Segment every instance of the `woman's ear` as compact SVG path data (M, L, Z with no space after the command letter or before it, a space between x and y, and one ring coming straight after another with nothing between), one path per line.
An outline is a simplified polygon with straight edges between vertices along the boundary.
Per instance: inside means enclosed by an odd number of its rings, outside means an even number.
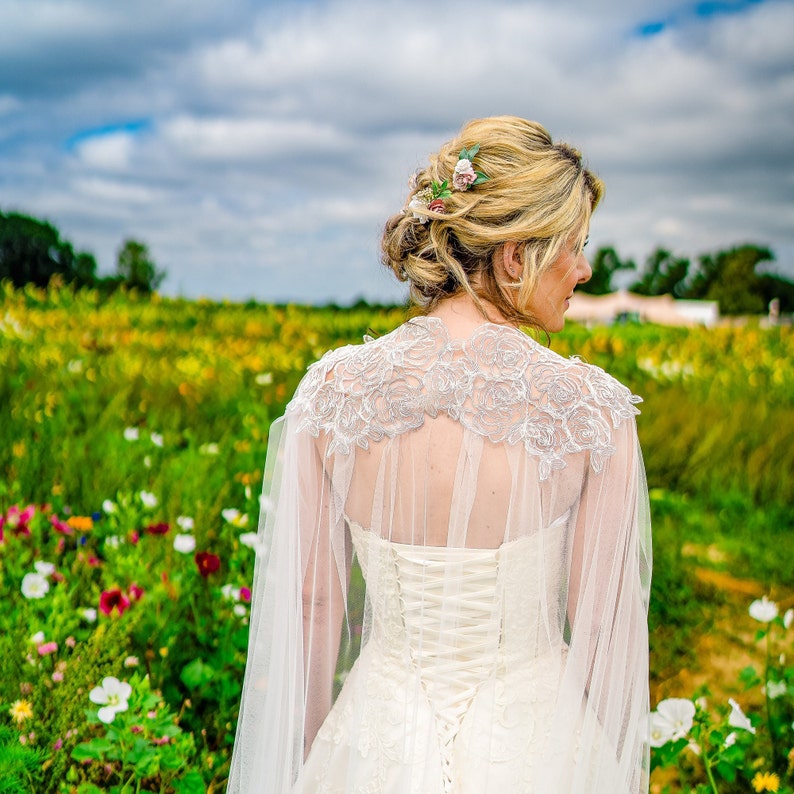
M523 277L523 263L520 254L520 247L518 243L513 241L508 241L503 244L501 248L497 253L497 266L501 272L499 273L509 280L514 281Z

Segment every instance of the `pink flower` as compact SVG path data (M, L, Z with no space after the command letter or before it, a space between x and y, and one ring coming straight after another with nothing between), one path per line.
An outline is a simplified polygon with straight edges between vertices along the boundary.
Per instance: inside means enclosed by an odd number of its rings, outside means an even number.
M65 643L69 648L74 648L76 645L76 641L74 637L70 636L66 638Z
M161 736L163 737L153 739L153 744L158 745L164 745L169 743L171 739L167 736Z
M139 733L143 732L143 727L139 725L132 725L130 729L132 733Z
M130 607L130 601L120 588L116 587L102 592L100 597L99 606L100 611L107 615L111 615L114 609L118 611L119 616Z
M59 750L63 747L63 742L61 738L58 738L55 742L52 749Z
M251 602L251 590L247 587L240 587L240 599L245 602Z
M461 158L455 166L452 182L455 189L463 191L467 190L477 179L477 175L473 168L471 161L465 158Z
M142 597L144 593L144 589L139 586L135 583L133 583L129 586L128 591L130 598L134 601L138 601Z
M60 671L56 671L54 672L53 672L51 677L54 682L59 682L63 681L64 677L64 673Z
M42 657L58 651L58 644L54 641L50 641L52 642L43 643L37 647L38 654Z
M136 530L132 530L130 533L129 538L130 542L134 545L138 543L140 535L139 534Z
M56 532L66 535L72 535L74 531L72 527L67 523L59 519L55 514L50 517L50 521Z
M440 199L435 199L428 204L427 206L427 210L442 213L445 211L445 206L443 200L439 198Z
M5 516L0 516L0 540L3 540L3 533L5 529L11 530L15 536L30 536L29 522L33 517L35 513L35 506L29 505L24 511L20 511L19 506L13 506L9 508Z

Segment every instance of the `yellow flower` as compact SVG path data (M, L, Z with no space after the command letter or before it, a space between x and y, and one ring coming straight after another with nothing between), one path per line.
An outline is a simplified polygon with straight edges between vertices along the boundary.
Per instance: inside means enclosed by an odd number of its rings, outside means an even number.
M779 790L780 780L777 774L765 772L757 772L752 781L752 786L756 792L778 792Z
M26 700L18 700L14 702L9 710L9 713L16 723L21 724L26 720L34 716L30 702Z

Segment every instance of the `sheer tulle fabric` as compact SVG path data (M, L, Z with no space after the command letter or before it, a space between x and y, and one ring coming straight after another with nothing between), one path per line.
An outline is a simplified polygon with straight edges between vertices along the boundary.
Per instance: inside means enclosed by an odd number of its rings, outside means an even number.
M647 611L650 577L650 527L645 480L634 420L637 398L599 368L559 357L515 329L485 323L468 340L451 339L438 318L419 318L376 340L330 352L309 370L282 420L272 427L265 477L266 509L261 520L248 662L228 791L235 794L384 793L567 792L615 794L647 791L648 640Z

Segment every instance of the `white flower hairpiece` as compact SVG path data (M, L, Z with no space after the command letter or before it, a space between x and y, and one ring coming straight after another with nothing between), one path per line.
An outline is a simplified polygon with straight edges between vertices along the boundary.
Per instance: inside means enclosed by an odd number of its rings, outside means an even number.
M430 186L419 191L413 196L408 205L408 209L418 209L443 214L445 210L444 199L451 197L453 190L465 191L488 180L488 176L481 172L474 169L473 160L480 148L479 143L468 149L464 147L459 154L459 158L454 170L452 178L452 189L450 188L448 179L441 182L432 181ZM413 217L423 224L431 219L423 212L413 212ZM415 173L409 181L409 186L412 190L416 190L417 174Z

